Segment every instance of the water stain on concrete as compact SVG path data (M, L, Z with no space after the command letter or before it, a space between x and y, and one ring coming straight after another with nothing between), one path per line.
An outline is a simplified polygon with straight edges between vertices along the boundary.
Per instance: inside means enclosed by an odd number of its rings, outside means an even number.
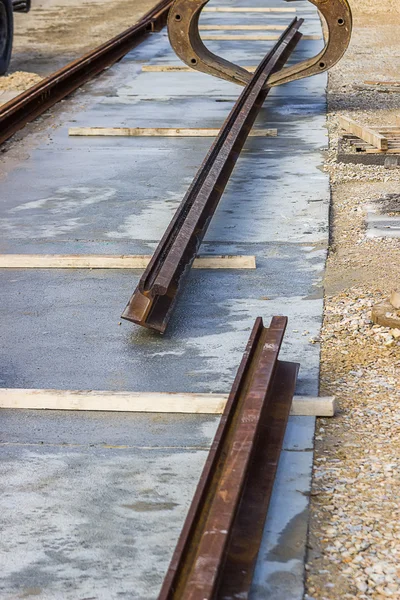
M121 506L127 508L133 510L137 512L149 512L167 510L172 510L179 505L173 502L151 502L139 501L133 504L125 504Z
M286 527L283 530L280 535L276 546L271 549L268 554L267 560L274 562L287 562L294 559L302 560L304 552L304 540L306 535L308 524L308 509L305 509L290 520Z

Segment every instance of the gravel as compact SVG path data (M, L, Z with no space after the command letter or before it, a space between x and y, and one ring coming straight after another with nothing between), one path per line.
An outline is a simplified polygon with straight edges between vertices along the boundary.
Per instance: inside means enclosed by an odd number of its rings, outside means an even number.
M352 1L355 15L355 29L351 46L344 59L330 72L328 90L328 125L330 142L323 168L330 174L332 190L331 242L326 270L324 323L320 338L321 350L320 395L335 395L339 404L339 414L333 419L318 419L316 429L314 475L311 496L311 512L306 571L306 598L318 600L400 598L400 330L377 326L371 320L371 306L387 301L393 289L400 289L400 238L366 238L368 206L384 207L390 200L392 213L396 215L400 209L399 183L400 169L388 170L379 166L345 165L337 163L338 115L348 116L366 125L395 125L395 115L400 113L400 95L358 90L355 86L366 80L394 80L399 77L400 49L398 34L400 22L400 1Z
M18 71L8 75L0 78L0 90L9 90L24 91L42 80L42 77L34 73Z

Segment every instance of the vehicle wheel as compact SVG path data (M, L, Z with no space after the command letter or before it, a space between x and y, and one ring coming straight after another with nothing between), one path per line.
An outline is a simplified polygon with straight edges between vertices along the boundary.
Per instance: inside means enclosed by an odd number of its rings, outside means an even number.
M0 0L0 75L4 75L8 68L10 62L13 37L13 15L12 0Z

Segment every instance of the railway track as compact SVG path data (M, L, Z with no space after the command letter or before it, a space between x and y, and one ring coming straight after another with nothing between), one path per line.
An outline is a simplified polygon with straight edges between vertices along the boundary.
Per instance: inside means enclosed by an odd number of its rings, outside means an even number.
M142 126L151 116L156 126L183 127L198 122L202 110L212 126L226 119L161 239L124 312L122 318L164 333L174 308L177 314L164 339L138 330L128 334L103 329L117 309L121 289L127 289L136 273L126 271L119 280L113 267L101 273L108 291L102 297L95 288L80 295L81 280L64 282L65 272L38 274L27 282L35 304L40 301L41 289L60 285L57 296L71 306L81 297L77 325L68 317L65 331L74 330L72 347L87 360L83 370L78 358L65 377L67 360L37 334L35 343L46 360L46 387L64 389L67 381L94 389L108 389L106 385L142 388L163 385L172 392L181 384L182 375L201 378L194 384L209 391L226 387L247 331L257 317L176 548L167 571L172 548L162 558L167 574L162 587L138 588L141 595L159 592L159 600L246 597L255 584L264 595L271 568L256 567L269 519L276 519L276 505L282 503L287 528L300 511L287 506L282 498L272 499L273 486L282 449L309 461L302 482L295 481L295 490L309 486L313 418L305 417L307 433L283 444L298 371L296 360L278 361L288 318L275 316L267 329L259 316L271 298L265 294L267 280L272 300L267 309L269 316L286 311L297 320L299 298L307 300L314 283L316 269L322 273L324 257L320 232L327 215L313 214L300 232L296 219L306 208L293 205L301 199L324 195L314 177L319 154L310 144L305 189L296 177L287 183L292 165L292 132L279 112L297 102L309 103L301 85L273 95L270 106L263 114L264 101L270 91L269 80L275 78L300 41L302 20L294 18L264 58L250 56L251 64L261 61L253 76L247 72L244 90L237 101L230 83L219 81L199 99L205 75L200 75L191 90L185 77L199 76L186 71L161 73L143 71L132 96L118 94L118 99ZM159 170L154 166L160 151L171 152L170 141L115 139L97 141L67 138L65 123L56 136L62 152L52 152L61 173L70 143L74 145L75 174L85 182L80 166L87 159L103 189L112 181L121 195L119 164L124 162L124 189L134 182L134 194L146 196L144 202L125 196L136 220L126 221L126 202L123 207L123 219L118 225L120 200L110 193L102 206L96 203L96 191L86 192L88 184L82 184L82 205L72 196L78 192L61 186L61 199L58 205L53 179L64 177L57 171L42 185L48 197L19 201L6 211L7 238L5 248L16 257L27 249L46 253L48 263L55 245L75 249L89 246L119 249L119 254L151 248L166 220L159 197L193 174L193 165L187 164L188 146L179 147L173 139L175 169L168 173L160 160ZM55 74L1 109L2 141L126 53L164 25L171 3L162 2L133 28ZM217 281L209 271L195 280L189 270L201 246L221 255L251 249L261 258L255 274L220 274ZM284 134L275 149L253 138L233 193L231 175L256 118L270 124L272 113ZM317 353L296 336L292 330L285 352L290 357L305 356L305 379L299 388L310 396L317 393ZM136 59L143 64L171 61L169 45L162 33L154 33L148 46L141 46ZM301 314L303 326L317 333L320 307ZM191 161L199 165L206 145L191 141ZM171 427L162 452L169 452L181 437ZM22 380L38 383L36 356ZM17 373L22 370L19 344L11 360ZM272 192L274 177L292 190L283 198L279 186ZM276 153L290 150L284 167L274 161ZM105 94L101 113L110 119L107 106L113 96ZM102 213L99 227L96 213L81 213L94 204ZM157 176L157 194L149 200L148 191ZM293 494L293 482L285 481L283 495ZM182 292L184 281L190 277L195 289ZM284 220L280 203L291 197ZM93 152L99 160L100 171L88 157ZM221 213L222 196L227 187L228 198ZM83 331L95 316L89 336ZM267 189L259 171L268 173ZM119 67L129 73L129 60ZM311 122L320 135L318 118ZM271 503L275 509L274 516L267 513ZM301 563L305 556L287 559ZM16 298L16 314L23 312ZM38 308L39 330L44 328ZM50 221L41 209L48 206ZM107 344L107 335L112 336L112 349ZM18 388L18 376L9 385ZM181 356L178 366L170 357ZM184 115L186 123L173 123ZM233 105L227 118L226 103ZM171 539L177 539L175 522ZM132 572L129 556L125 567ZM175 307L178 294L184 296ZM329 196L323 204L328 211ZM173 95L174 85L181 93ZM302 129L296 141L306 134ZM305 536L300 545L304 553ZM301 589L302 578L295 583Z
M165 24L173 0L162 0L136 24L110 40L62 68L18 96L0 108L0 144L4 142L20 129L97 75L120 59L138 44L142 42L149 33L160 30Z

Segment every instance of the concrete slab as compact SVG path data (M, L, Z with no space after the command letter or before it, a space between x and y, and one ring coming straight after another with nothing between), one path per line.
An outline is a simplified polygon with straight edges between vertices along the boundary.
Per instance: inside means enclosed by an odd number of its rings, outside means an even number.
M7 488L0 501L2 540L0 594L4 600L30 597L60 600L128 598L141 600L156 598L176 542L176 534L182 526L206 456L207 450L173 449L101 448L91 448L88 438L83 446L72 447L16 445L1 447L1 480L7 482Z
M325 75L272 90L256 126L279 127L278 139L249 140L210 227L202 252L257 254L257 270L250 272L193 271L164 338L120 322L120 315L141 274L136 271L39 271L9 270L0 273L1 355L1 386L163 391L228 392L256 315L288 314L290 320L282 357L302 362L297 394L318 394L319 347L309 341L319 333L322 314L322 278L326 253L329 193L327 176L319 170L325 145ZM218 420L214 417L2 411L2 484L6 492L0 512L4 520L2 598L34 595L40 600L107 598L156 598ZM200 74L142 73L141 64L176 61L163 32L153 37L53 111L52 128L35 128L16 150L3 155L2 199L0 206L1 252L58 253L151 253L210 146L210 140L98 139L68 138L69 125L130 126L220 126L241 90L229 84ZM251 595L257 600L273 590L274 598L301 599L314 426L314 418L291 418ZM230 59L255 64L266 54L267 43L224 42L223 50ZM298 16L307 15L307 33L321 33L318 15L308 2L295 2ZM314 53L320 42L304 41L292 61ZM218 22L237 22L230 13L218 14ZM254 22L254 16L244 15L239 22ZM289 21L273 15L274 24ZM220 44L209 47L222 52Z

